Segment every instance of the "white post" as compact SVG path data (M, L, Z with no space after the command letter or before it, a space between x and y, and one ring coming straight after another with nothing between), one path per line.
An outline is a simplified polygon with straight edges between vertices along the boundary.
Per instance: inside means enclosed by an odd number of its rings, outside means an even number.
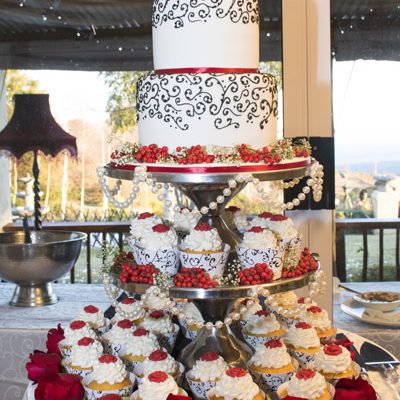
M10 183L10 163L8 159L4 157L0 156L0 232L3 226L12 221L11 210ZM6 97L5 78L6 70L0 70L0 132L7 124L7 108Z
M284 131L285 137L303 136L311 136L332 137L331 74L330 15L330 0L283 0L283 53L284 111ZM307 243L311 250L320 254L320 261L327 278L327 292L321 302L322 306L331 312L332 308L332 283L334 232L334 213L330 209L320 211L292 211L291 215L296 221L305 237Z

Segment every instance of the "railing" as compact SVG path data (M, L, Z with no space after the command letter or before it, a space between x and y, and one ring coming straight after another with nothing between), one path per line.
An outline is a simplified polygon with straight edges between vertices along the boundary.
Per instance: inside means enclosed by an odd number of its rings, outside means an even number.
M400 255L399 251L400 243L400 219L338 219L336 223L336 271L337 275L342 282L347 281L346 260L346 240L345 242L346 233L348 234L356 232L362 235L362 264L361 281L368 281L369 251L368 236L378 230L378 281L384 281L384 230L395 230L394 260L395 274L391 280L400 280Z

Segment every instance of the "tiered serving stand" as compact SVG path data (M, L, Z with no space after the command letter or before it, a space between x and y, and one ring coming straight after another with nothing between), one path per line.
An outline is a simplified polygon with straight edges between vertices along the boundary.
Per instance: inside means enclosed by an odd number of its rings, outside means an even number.
M216 167L212 169L199 167L188 172L184 169L159 166L152 168L148 166L147 170L157 182L173 184L195 204L199 210L220 195L230 179L241 173L250 173L261 181L287 180L306 176L312 162L307 160L301 163L296 163L271 166L260 165L258 169L253 167L250 171L246 166ZM270 283L254 286L226 286L208 289L171 287L168 294L172 299L185 299L192 300L199 309L205 321L223 321L235 300L252 296L256 293L262 293L262 289L268 289L271 294L297 289L307 286L312 280L314 272L310 272L300 277L284 279L280 279ZM210 327L203 327L194 340L183 349L178 359L189 369L193 366L194 362L206 351L217 351L228 363L245 366L253 351L234 331L234 325L223 324L222 328ZM237 234L230 229L223 217L223 211L227 203L234 197L246 186L246 182L241 182L231 191L231 195L225 198L224 203L218 204L217 208L202 216L201 222L207 222L217 229L223 241L231 246L230 262L236 258L235 248L240 240ZM105 175L111 178L123 180L132 180L134 176L134 168L122 168L108 163L105 167ZM132 294L143 294L149 286L144 284L129 283L125 284L120 281L118 276L113 276L113 283L122 290Z

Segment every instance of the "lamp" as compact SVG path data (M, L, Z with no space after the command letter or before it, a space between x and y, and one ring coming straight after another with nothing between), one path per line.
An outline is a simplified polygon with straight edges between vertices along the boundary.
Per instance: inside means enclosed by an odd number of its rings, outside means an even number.
M15 104L14 112L11 119L6 127L0 133L0 150L4 150L14 155L17 159L21 158L24 154L31 151L34 153L34 157L32 170L34 178L34 222L36 230L41 230L42 226L40 204L39 170L38 159L38 152L41 151L46 155L50 155L54 157L62 150L67 150L72 157L77 157L77 151L76 138L63 130L55 120L50 111L49 98L49 94L19 94L14 96Z

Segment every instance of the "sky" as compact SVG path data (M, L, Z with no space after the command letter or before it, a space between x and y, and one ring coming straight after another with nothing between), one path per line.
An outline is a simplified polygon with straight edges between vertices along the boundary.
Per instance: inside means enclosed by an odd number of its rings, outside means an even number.
M373 161L400 160L400 62L376 61L365 61L360 60L348 62L333 62L333 102L334 126L337 164L347 164ZM24 71L31 78L39 80L41 89L50 94L50 102L53 114L62 125L70 119L83 119L101 126L108 116L105 111L108 94L108 90L99 72L59 71Z

